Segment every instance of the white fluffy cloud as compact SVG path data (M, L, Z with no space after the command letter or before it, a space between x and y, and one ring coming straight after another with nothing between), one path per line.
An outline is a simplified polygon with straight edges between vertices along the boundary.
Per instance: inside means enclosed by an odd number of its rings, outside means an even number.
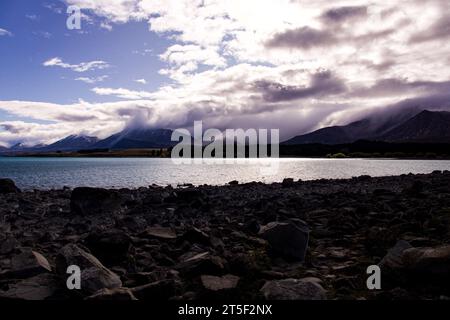
M9 31L5 29L0 28L0 36L12 36L13 34Z
M108 68L110 66L104 61L100 61L102 60L96 61L84 62L77 64L71 64L63 62L61 58L56 57L48 60L43 63L43 66L48 67L60 67L65 69L69 69L80 73L92 70L99 70Z
M98 95L103 96L115 96L124 99L134 100L138 100L147 98L151 98L153 95L152 93L144 91L137 91L121 88L113 89L115 88L104 88L96 87L91 90Z
M84 82L88 84L93 84L105 81L108 77L107 75L102 75L104 76L94 77L81 77L75 78L76 81L80 81Z

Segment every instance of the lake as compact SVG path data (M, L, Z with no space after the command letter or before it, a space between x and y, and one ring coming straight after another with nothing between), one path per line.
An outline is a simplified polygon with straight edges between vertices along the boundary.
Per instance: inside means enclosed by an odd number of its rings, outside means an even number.
M46 189L83 186L120 188L124 187L133 188L154 184L161 185L175 185L189 183L196 185L204 184L217 185L222 185L234 180L241 182L259 181L268 183L275 182L280 182L285 178L308 180L324 178L349 178L362 175L381 176L397 175L412 173L430 173L435 170L450 170L450 160L405 160L383 159L310 159L300 158L278 159L238 159L233 165L212 163L200 165L175 165L171 159L147 158L0 158L0 177L13 179L19 187L26 189ZM270 164L277 164L278 168L274 174L268 174L261 170L263 160L263 166Z

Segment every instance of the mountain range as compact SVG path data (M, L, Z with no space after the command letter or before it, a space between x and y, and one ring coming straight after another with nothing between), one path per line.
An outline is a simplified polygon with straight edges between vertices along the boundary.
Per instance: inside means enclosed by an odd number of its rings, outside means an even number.
M352 143L359 140L366 140L392 142L410 142L433 143L450 143L450 112L441 111L435 112L425 110L404 121L395 122L393 118L388 118L383 121L373 118L369 118L354 122L344 126L335 126L323 128L304 135L297 136L283 143L289 145L314 144L327 144L331 145L340 144Z
M283 143L287 145L318 144L326 144L331 145L351 143L360 140L366 140L392 142L448 143L450 143L450 112L440 111L429 111L425 110L411 115L404 113L385 117L381 120L377 117L366 118L343 126L335 126L323 128L303 135L297 136ZM127 128L102 140L97 138L83 135L72 135L49 145L37 145L32 147L19 143L9 148L0 147L0 152L65 152L94 149L105 149L114 150L137 149L167 148L177 144L171 140L172 129Z
M72 135L49 145L45 145L27 146L21 143L16 144L9 148L1 148L0 152L43 152L66 152L83 150L98 149L123 150L128 149L139 149L166 148L174 145L176 143L171 141L172 130L166 129L132 128L126 128L126 129L105 139L101 140L95 137L80 135Z
M132 128L128 128L121 132L113 135L103 140L97 142L92 145L93 148L104 149L112 149L116 150L127 149L152 148L166 148L174 145L175 143L171 141L172 130L166 129Z

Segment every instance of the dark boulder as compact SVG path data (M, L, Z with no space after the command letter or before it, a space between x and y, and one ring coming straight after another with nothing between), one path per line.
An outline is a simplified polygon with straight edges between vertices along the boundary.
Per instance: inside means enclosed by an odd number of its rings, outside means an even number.
M14 237L8 237L5 239L1 239L0 248L0 255L4 255L12 253L20 244L19 243Z
M198 199L203 198L204 195L202 191L196 188L189 188L185 189L180 189L176 191L176 193L178 201L185 202L191 202Z
M282 187L286 188L293 187L295 184L294 179L290 178L285 178L282 182Z
M9 179L0 179L0 194L19 193L22 191L17 187L16 186L13 180Z
M280 223L282 222L273 222L261 227L259 234L263 239L267 240L274 253L278 254L286 258L298 261L304 261L308 245L309 235L309 228L305 225L301 225L290 222Z
M128 260L132 248L131 237L122 231L113 229L105 232L93 232L85 239L86 245L90 251L106 265L119 265Z
M183 234L182 239L187 241L191 243L208 244L210 244L210 239L209 235L197 228L193 227L187 231Z
M71 197L71 203L70 201L71 211L74 213L82 215L91 215L103 213L112 213L120 210L123 200L120 193L115 190L109 190L98 188L93 188L81 187L73 190Z
M419 180L415 180L411 185L402 190L403 193L413 197L416 196L421 196L423 192L424 192L427 185L423 182Z
M255 236L259 232L261 227L257 220L256 219L252 219L244 223L243 228L244 231L251 234L255 234Z

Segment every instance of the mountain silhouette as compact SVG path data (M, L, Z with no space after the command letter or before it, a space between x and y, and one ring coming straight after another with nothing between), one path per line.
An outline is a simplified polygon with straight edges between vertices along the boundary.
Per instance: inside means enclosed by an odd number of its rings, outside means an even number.
M450 112L433 112L425 110L388 132L379 139L380 140L392 142L411 142L434 143L446 143L450 142Z
M174 145L177 143L171 141L172 131L168 129L133 128L128 128L122 131L96 143L91 147L102 149L116 149L114 150L127 149L152 148L166 148Z
M289 145L312 144L327 144L331 145L352 143L359 140L372 140L392 142L415 142L438 143L450 142L450 112L440 111L430 111L424 110L407 119L402 119L401 115L388 117L382 120L376 119L365 119L348 124L344 126L334 126L324 128L293 138L283 143ZM397 121L400 119L404 121Z

